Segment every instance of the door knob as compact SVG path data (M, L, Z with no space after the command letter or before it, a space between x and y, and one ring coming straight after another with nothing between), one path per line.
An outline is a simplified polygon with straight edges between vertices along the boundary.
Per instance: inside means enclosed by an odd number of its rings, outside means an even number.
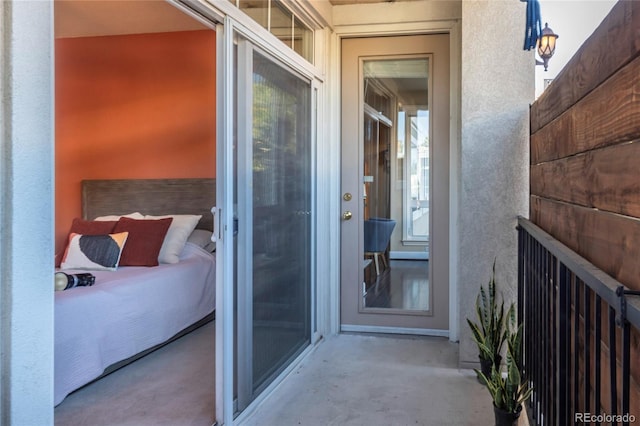
M343 220L350 220L352 217L352 212L348 211L345 211L342 216Z

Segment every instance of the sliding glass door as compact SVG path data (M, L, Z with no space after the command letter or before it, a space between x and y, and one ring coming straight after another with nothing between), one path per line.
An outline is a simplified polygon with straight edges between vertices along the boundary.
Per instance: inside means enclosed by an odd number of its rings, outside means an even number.
M241 413L311 342L312 236L312 204L311 83L244 40L237 40L237 145L237 283L237 349L237 411Z

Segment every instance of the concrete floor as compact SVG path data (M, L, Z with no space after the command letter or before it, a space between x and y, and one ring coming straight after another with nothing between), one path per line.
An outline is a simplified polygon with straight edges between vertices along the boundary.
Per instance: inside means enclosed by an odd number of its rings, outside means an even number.
M267 399L249 416L243 420L242 425L271 426L294 425L322 426L329 425L351 426L402 425L458 425L494 425L494 418L491 399L486 389L478 383L473 370L458 370L458 345L441 338L341 334L329 338L317 347Z
M347 426L458 425L490 426L494 424L492 404L487 390L477 382L473 370L458 370L458 346L443 338L341 334L328 338L314 349L261 405L243 421L242 425L277 426ZM70 395L55 410L55 426L211 426L214 418L214 374L213 367L215 322L211 323L161 349ZM526 425L526 417L522 414L519 426Z

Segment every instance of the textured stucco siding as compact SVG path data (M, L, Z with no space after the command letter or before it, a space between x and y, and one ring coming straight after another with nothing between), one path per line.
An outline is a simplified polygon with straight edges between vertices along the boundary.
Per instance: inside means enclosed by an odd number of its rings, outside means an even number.
M1 42L0 78L2 103L0 129L2 133L0 165L0 277L1 281L0 312L1 341L0 424L25 425L53 425L53 291L51 286L53 274L53 125L52 42L53 2L39 1L5 1L0 6L2 35Z
M460 365L465 366L478 362L477 351L465 319L475 316L475 298L481 284L486 285L490 279L492 263L496 259L498 287L508 303L517 299L517 252L516 217L528 213L529 106L534 96L534 53L522 50L525 19L525 3L517 1L462 1L461 97L461 129L459 215L459 254L458 282L460 317Z

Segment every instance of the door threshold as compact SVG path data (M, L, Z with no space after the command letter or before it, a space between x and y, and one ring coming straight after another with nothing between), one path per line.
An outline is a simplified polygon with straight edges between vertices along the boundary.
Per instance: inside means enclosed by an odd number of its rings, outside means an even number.
M449 338L449 330L432 329L412 328L395 327L373 326L342 324L340 328L340 332L356 332L367 333L390 334L402 334L415 335L439 337L444 337Z

